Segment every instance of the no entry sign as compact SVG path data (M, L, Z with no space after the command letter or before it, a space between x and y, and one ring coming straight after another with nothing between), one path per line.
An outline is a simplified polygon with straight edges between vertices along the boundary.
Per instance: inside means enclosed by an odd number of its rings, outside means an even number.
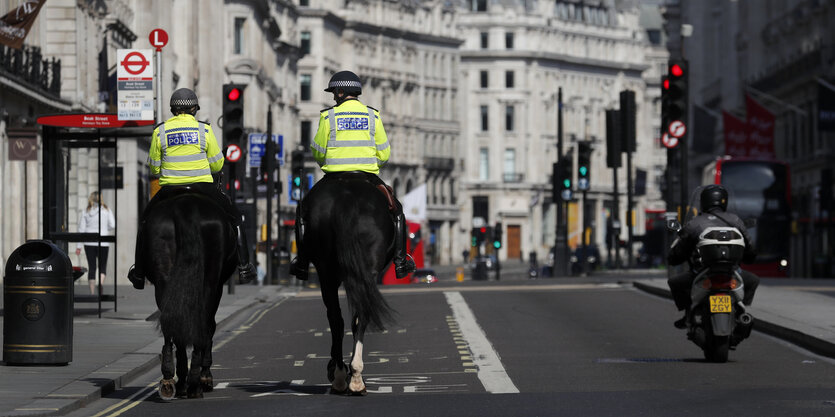
M154 72L152 50L148 49L117 49L117 79L118 101L117 110L118 120L154 120L154 115L153 107L154 103L153 88Z

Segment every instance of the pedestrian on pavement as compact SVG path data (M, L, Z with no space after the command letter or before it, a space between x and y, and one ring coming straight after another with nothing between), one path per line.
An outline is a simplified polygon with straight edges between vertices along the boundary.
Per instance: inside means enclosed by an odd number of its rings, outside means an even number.
M78 233L98 233L102 236L113 236L116 225L114 216L107 206L101 202L99 191L95 191L89 194L87 207L79 213ZM76 255L80 256L83 245L88 264L88 281L91 294L96 294L97 277L102 286L105 282L107 261L110 242L77 242ZM98 263L99 276L96 275Z
M727 211L728 201L728 191L720 185L707 185L700 193L700 213L684 225L670 249L667 262L671 265L678 265L689 261L699 242L701 233L709 227L720 227L729 226L734 227L740 231L743 237L745 247L742 259L742 263L752 263L756 256L756 252L743 221L735 214ZM675 327L682 329L687 327L687 319L690 312L691 288L695 276L692 266L685 272L668 279L668 284L675 303L679 311L685 311L685 315L674 323ZM759 278L754 274L739 268L740 274L743 280L744 290L743 304L748 305L752 303L754 295L759 283Z
M318 129L311 147L314 158L326 174L320 182L336 179L341 173L358 171L366 173L368 181L386 192L392 203L392 213L396 231L394 264L397 278L403 278L416 269L415 263L406 250L406 225L401 205L394 195L393 190L378 177L379 169L389 160L391 149L378 110L363 104L357 98L362 92L362 85L359 77L351 71L339 71L332 76L325 91L331 93L337 105L321 110ZM302 248L303 236L303 228L300 203L296 211L295 229L298 255L290 263L290 273L301 280L306 280L308 276L309 259L305 259Z
M135 265L131 267L128 277L136 289L143 289L146 277L142 260L142 244L141 240L145 216L154 205L184 189L201 193L209 197L229 215L230 220L237 228L238 275L241 283L248 283L257 277L256 271L249 259L249 253L243 228L241 215L228 197L214 183L213 174L221 172L224 161L224 156L209 123L196 121L195 115L199 109L198 98L192 90L182 87L173 93L170 100L170 109L174 116L156 126L153 132L149 154L150 174L159 176L160 189L145 209L138 229L135 260Z

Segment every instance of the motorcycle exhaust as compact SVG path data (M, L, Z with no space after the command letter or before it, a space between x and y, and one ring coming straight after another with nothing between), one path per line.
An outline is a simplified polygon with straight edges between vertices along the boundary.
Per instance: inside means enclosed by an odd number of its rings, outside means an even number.
M737 319L738 323L741 325L746 326L750 325L753 321L753 317L748 313L742 313Z

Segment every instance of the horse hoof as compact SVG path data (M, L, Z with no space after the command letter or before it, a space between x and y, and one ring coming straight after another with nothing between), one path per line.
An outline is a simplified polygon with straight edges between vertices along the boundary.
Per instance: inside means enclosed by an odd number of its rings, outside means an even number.
M191 392L188 394L188 398L191 399L202 399L203 397L203 392L199 390L195 390L195 392Z
M349 389L352 394L355 395L365 396L367 393L366 387L363 380L361 376L353 375L351 377L351 381L349 385Z
M351 394L354 396L367 396L367 392L366 388L361 389L363 390L357 391L351 390Z
M160 398L166 401L172 400L175 396L176 392L175 385L173 379L164 379L160 381L158 389L159 394Z
M203 391L206 392L212 392L213 390L213 378L209 377L201 377L200 382Z

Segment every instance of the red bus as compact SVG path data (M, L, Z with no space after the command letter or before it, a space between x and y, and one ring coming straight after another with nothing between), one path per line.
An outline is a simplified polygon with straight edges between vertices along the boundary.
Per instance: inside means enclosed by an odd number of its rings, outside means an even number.
M757 225L748 229L757 251L756 263L751 265L742 264L743 268L760 276L775 277L785 277L789 261L791 229L791 205L790 168L786 163L769 159L731 157L725 156L707 165L703 172L703 184L721 184L729 191L729 210L735 213L742 219L756 219Z
M418 223L407 221L407 227L409 234L407 238L407 252L411 255L415 262L417 269L423 268L425 264L424 245L421 236L421 225ZM382 285L389 285L412 284L412 278L411 274L401 279L397 279L394 269L393 264L390 264L383 276Z

